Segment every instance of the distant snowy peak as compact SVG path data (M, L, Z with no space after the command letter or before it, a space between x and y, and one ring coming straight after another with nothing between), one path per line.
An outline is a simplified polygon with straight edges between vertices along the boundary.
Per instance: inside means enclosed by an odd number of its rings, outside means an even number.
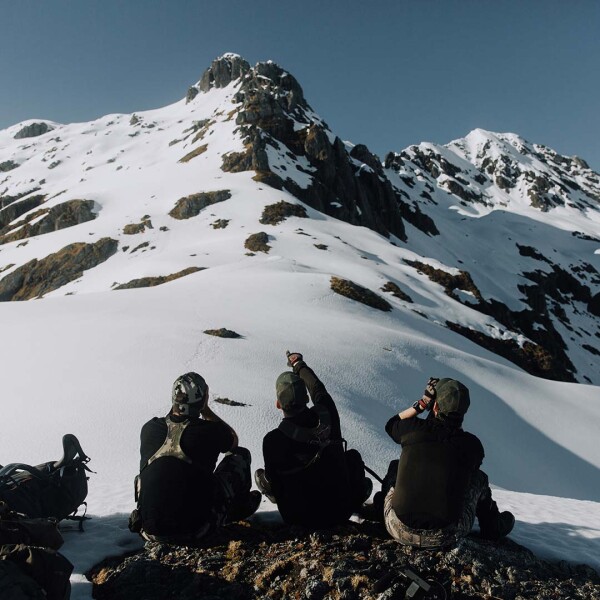
M386 167L398 173L405 183L414 175L426 177L434 187L448 193L464 206L470 206L484 214L496 208L510 208L519 212L529 207L546 212L558 207L578 211L598 211L600 207L600 177L580 158L563 156L545 146L531 143L513 133L497 133L476 129L463 138L455 140L444 146L426 143L410 147L398 154L390 153L386 158ZM423 197L427 200L432 191L428 190Z

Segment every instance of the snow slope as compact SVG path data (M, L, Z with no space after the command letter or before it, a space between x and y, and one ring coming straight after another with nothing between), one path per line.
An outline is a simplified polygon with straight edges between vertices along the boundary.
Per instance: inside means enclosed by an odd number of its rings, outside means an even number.
M0 247L0 268L8 272L32 259L44 257L75 241L92 242L109 235L120 242L115 256L38 301L0 303L1 351L0 405L5 416L0 441L0 462L39 462L59 457L61 435L74 432L92 459L88 509L93 517L84 534L67 532L64 552L76 565L73 598L90 598L90 588L80 574L104 556L137 547L140 541L126 530L126 514L133 508L133 478L138 470L139 430L147 419L168 412L172 380L191 369L205 376L213 398L231 398L247 406L213 405L213 409L237 430L241 443L251 449L255 467L262 466L261 437L277 425L280 415L274 406L274 381L285 366L285 349L300 351L323 380L340 408L344 433L351 446L359 449L370 467L381 473L399 450L383 432L386 420L418 398L429 376L456 377L471 389L472 405L464 426L481 437L486 451L484 466L496 488L500 506L512 510L518 519L512 538L544 556L600 566L600 450L595 438L600 422L600 387L539 379L442 326L447 319L489 330L494 324L490 318L448 297L440 287L402 261L424 259L451 267L450 250L409 227L409 244L397 246L373 231L345 223L306 207L308 218L291 217L275 226L258 223L264 207L282 200L299 204L292 195L252 180L253 172L225 173L221 168L223 154L244 149L230 113L237 84L159 110L129 115L110 115L91 123L59 125L43 136L17 141L12 138L23 123L0 133L0 159L20 162L20 167L0 175L0 192L14 195L41 185L50 206L75 197L95 200L96 220ZM474 239L470 257L484 266L498 230L497 210L471 221L457 210L440 211L436 221ZM384 313L336 294L330 289L330 276L345 277L386 297L394 309ZM205 208L192 219L177 220L168 215L178 199L201 191L230 190L231 199ZM537 247L549 250L564 225L533 221L507 205L504 209L512 228L531 227ZM115 291L111 286L145 276L169 275L192 265L204 270L157 287ZM519 301L505 292L514 285L514 267L509 264L486 279L499 296L516 305ZM258 230L269 234L270 251L249 256L243 241ZM388 281L397 282L415 302L409 303L377 290ZM600 235L589 212L576 217L578 230ZM242 339L221 339L202 332L222 326L237 331ZM122 228L147 216L154 227L127 236ZM184 164L177 161L204 142L207 150ZM192 142L204 118L212 121L202 141ZM265 500L260 518L274 518L272 505ZM585 372L597 380L598 361ZM219 219L230 221L224 230L211 226Z

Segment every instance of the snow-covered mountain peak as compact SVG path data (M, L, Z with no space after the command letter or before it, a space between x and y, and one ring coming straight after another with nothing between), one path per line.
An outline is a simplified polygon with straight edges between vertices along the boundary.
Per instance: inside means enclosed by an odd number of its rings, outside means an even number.
M366 146L342 142L305 100L301 86L291 74L270 60L251 67L240 55L226 54L214 60L185 100L163 108L126 115L108 115L88 123L62 125L33 121L23 123L35 137L15 140L16 126L0 133L0 300L11 300L105 291L150 280L164 282L174 275L201 268L221 268L245 260L244 245L250 233L262 233L263 247L273 245L267 225L280 220L262 213L314 217L302 226L304 235L318 239L316 255L308 268L343 277L347 267L332 269L325 256L335 257L333 264L352 264L356 257L315 225L321 220L337 237L361 239L364 227L380 234L380 249L358 254L363 287L384 276L387 283L408 285L403 297L422 297L417 309L438 323L537 374L558 379L597 381L600 377L589 355L594 356L599 282L597 263L600 185L587 167L514 135L477 130L445 146L423 143L387 156L384 166ZM277 253L288 265L298 258L298 234L286 230L278 235ZM424 300L431 285L444 291L432 304ZM224 236L232 243L225 249L220 245ZM568 334L574 328L581 340Z

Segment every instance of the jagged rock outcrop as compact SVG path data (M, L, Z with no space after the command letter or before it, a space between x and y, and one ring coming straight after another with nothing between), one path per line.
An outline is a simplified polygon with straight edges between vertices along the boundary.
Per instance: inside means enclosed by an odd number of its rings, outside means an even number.
M349 524L335 529L312 532L285 526L261 526L253 523L249 526L233 525L198 543L198 548L174 547L148 543L145 549L133 555L108 559L96 566L87 574L94 584L93 595L98 600L128 600L135 597L156 600L169 596L185 600L203 598L236 600L301 598L309 600L389 600L404 598L411 581L403 574L409 569L433 586L428 598L486 599L551 598L558 600L587 600L600 597L600 576L591 567L552 563L537 558L527 549L509 540L494 544L472 536L461 541L454 549L424 551L402 546L388 538L382 526L362 524Z
M82 276L83 272L105 261L117 251L118 242L110 238L103 238L94 243L75 243L67 246L61 250L42 259L35 259L19 267L0 280L0 301L10 301L27 300L40 297L47 293L57 289Z
M87 222L95 219L98 215L93 211L95 204L92 200L72 200L60 204L48 209L42 209L27 216L23 221L19 221L0 230L0 245L38 235L42 235ZM32 225L31 221L36 221ZM42 219L38 218L45 215Z
M245 71L234 101L242 105L235 118L245 139L246 149L243 153L230 153L224 156L222 169L229 172L256 170L258 180L278 189L284 188L314 208L351 223L370 227L387 236L393 234L404 241L405 235L399 198L384 175L378 159L364 146L357 146L349 151L340 139L332 137L324 123L316 121L299 84L294 77L273 62L265 62ZM271 146L279 153L304 162L297 168L310 179L308 185L301 185L289 174L269 164L266 146ZM220 60L217 71L230 69L222 81L229 82L234 75L228 60ZM211 70L216 71L214 62Z
M21 129L15 134L14 139L22 139L34 137L37 137L55 129L45 122L36 122L25 126Z
M220 190L218 191L197 193L181 198L177 201L175 207L168 213L172 217L179 220L189 219L196 216L206 207L217 203L225 201L232 197L229 190Z
M234 80L239 78L250 70L250 64L240 56L233 54L227 54L214 60L209 68L204 73L198 85L200 92L208 92L212 87L221 88L225 87Z
M15 220L31 210L38 207L43 204L46 198L46 195L33 195L19 201L19 196L15 197L9 197L6 204L3 204L0 210L0 235L6 232L6 227ZM32 192L28 192L24 195L27 195Z

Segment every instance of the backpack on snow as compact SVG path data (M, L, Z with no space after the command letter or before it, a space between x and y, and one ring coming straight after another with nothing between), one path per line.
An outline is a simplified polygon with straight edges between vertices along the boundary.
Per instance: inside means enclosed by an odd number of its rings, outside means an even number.
M55 462L48 462L35 466L19 463L10 464L0 469L0 497L12 510L26 515L31 518L54 518L59 521L65 519L77 520L81 530L87 507L85 500L88 490L87 473L92 471L85 465L90 459L83 451L77 438L71 434L66 434L62 440L64 453L62 458ZM77 516L76 513L81 505L85 505L84 516Z

